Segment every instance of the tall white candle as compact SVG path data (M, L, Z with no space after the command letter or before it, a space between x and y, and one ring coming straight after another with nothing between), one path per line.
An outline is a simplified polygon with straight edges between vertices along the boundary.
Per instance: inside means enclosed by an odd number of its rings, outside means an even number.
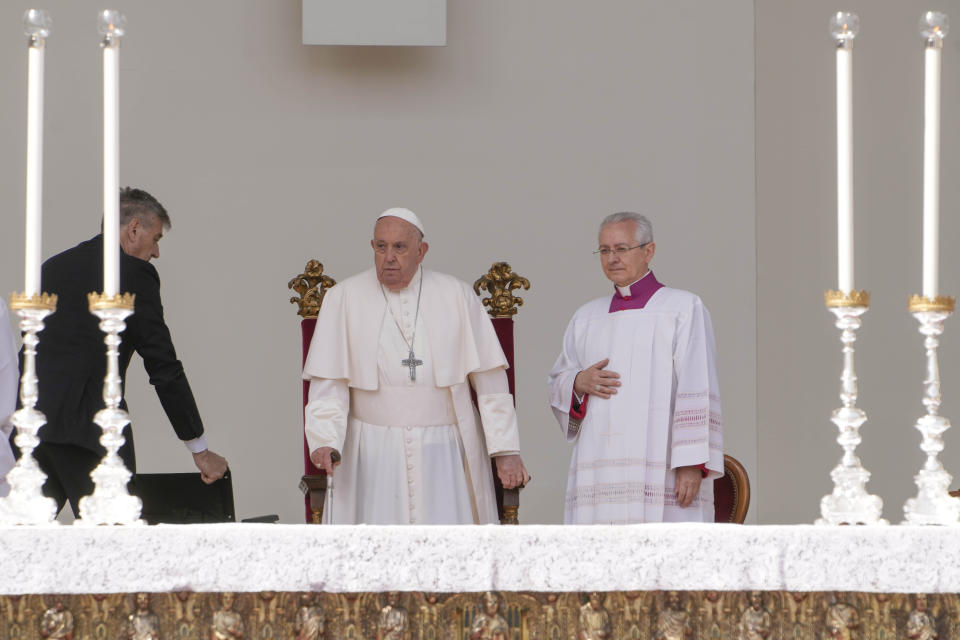
M939 172L940 150L940 87L942 42L948 28L946 15L938 12L927 12L921 19L921 32L925 39L924 66L924 86L923 219L922 293L925 297L936 298L939 290L938 272L939 258Z
M118 50L116 45L103 47L103 84L104 168L103 178L104 260L104 293L108 296L115 296L119 288L119 135L118 112L119 108L118 83Z
M106 296L115 296L119 290L119 69L119 39L124 33L124 18L118 11L106 10L99 14L99 30L103 37L103 124L104 146L103 203L104 292Z
M25 295L30 296L39 295L42 246L42 178L44 71L45 40L49 35L52 21L45 11L32 9L25 12L24 21L28 42L27 121L26 193L25 274Z
M831 18L830 29L836 45L837 182L838 276L838 289L842 292L854 291L854 223L853 174L852 84L852 57L853 41L859 30L859 20L856 14L840 12Z
M837 83L837 213L838 235L838 289L844 293L854 290L854 246L853 223L854 208L853 195L852 98L852 49L839 47L836 51Z

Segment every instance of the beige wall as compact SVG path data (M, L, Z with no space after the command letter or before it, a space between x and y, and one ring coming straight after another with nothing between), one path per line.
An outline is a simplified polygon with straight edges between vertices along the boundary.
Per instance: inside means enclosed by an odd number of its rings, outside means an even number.
M829 421L830 412L839 405L840 342L832 317L823 306L823 290L836 287L836 182L834 56L826 25L838 4L815 0L806 2L757 1L757 119L758 357L759 509L763 523L809 522L819 515L819 497L833 489L829 472L841 458L835 428ZM903 501L917 492L912 479L923 460L913 423L922 412L923 349L915 320L905 310L907 295L921 292L922 41L916 24L931 3L854 1L841 8L859 12L862 27L854 51L854 116L856 228L856 286L872 292L872 306L859 333L857 359L861 405L869 415L858 452L865 467L874 474L867 488L884 499L884 515L893 522L901 522ZM960 293L960 256L956 252L960 159L956 143L960 132L960 39L951 34L944 47L941 218L941 292ZM941 352L945 416L957 417L960 370L956 319L947 322ZM960 460L960 440L955 429L946 435L945 465L956 470ZM960 2L952 1L935 4L955 19L960 18Z
M321 259L330 275L342 279L372 262L367 244L374 215L392 205L410 206L424 219L432 245L426 264L471 281L502 258L534 284L517 319L517 368L523 452L535 482L523 493L523 521L559 522L569 454L547 407L545 382L569 316L580 303L610 291L592 255L600 217L623 208L650 213L659 247L654 267L661 281L700 293L711 311L718 339L728 449L745 462L760 487L768 478L757 474L757 377L753 3L743 1L722 3L549 0L450 0L447 48L312 47L300 45L300 1L117 2L130 21L121 56L121 183L146 187L168 207L175 225L161 245L160 271L167 317L207 425L210 444L232 462L239 516L279 513L284 522L299 522L303 505L296 486L301 473L298 322L285 285L312 256ZM96 233L99 222L99 52L93 17L101 5L88 0L47 1L56 23L48 48L44 256L52 255ZM27 2L6 3L0 23L0 105L0 197L7 207L0 262L0 291L22 287L25 46L18 17ZM174 437L137 361L127 377L141 471L191 470L190 458ZM794 388L811 389L820 375L833 379L830 340L816 282L802 303L798 285L812 278L787 271L780 282L813 317L810 354L822 351L822 362L811 363ZM826 383L815 407L802 411L829 447L830 432L823 424L832 388ZM793 461L786 448L764 462L775 481ZM811 60L828 50L818 14ZM808 507L780 513L769 503L778 519L810 519ZM793 503L812 505L815 499L798 489ZM770 417L770 398L764 398L767 428L781 428ZM819 211L803 211L829 220L829 197ZM817 233L798 247L819 247ZM806 185L828 194L826 167L822 185Z

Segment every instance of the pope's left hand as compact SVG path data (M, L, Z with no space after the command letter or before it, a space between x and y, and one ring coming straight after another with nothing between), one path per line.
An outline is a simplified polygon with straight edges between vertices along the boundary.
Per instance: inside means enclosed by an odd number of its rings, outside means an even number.
M675 470L675 484L676 496L679 506L684 508L689 506L697 495L699 491L703 474L701 470L698 466L685 466L679 467Z
M498 456L494 458L496 462L497 473L504 488L509 489L525 486L530 479L529 475L523 464L520 454L512 454L510 455Z

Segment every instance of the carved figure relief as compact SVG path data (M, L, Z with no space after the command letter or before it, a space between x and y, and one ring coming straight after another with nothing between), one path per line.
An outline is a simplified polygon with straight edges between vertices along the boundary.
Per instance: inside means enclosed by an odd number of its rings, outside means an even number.
M235 594L230 592L221 594L221 607L213 614L211 626L210 640L236 640L244 637L245 632L244 623L241 614L234 610Z
M387 605L381 609L377 630L377 640L402 640L406 638L407 624L407 611L399 603L400 598L399 593L394 591L387 594Z
M579 625L580 629L579 640L606 640L610 635L610 616L603 606L601 595L597 592L590 592L588 601L580 608Z
M297 634L295 640L321 640L325 633L325 615L324 610L317 600L317 594L311 593L302 593L300 597L300 601L294 624L294 630Z
M836 593L834 597L834 603L829 606L826 613L825 624L828 636L832 640L856 640L858 636L858 631L860 624L860 616L856 608L846 602L847 596L843 593Z
M137 593L135 597L135 611L128 616L126 628L126 637L132 640L157 640L161 637L159 617L150 609L150 596L146 593Z
M666 596L666 605L658 615L654 635L657 640L685 640L693 635L693 629L689 612L684 608L680 593L675 591L669 591Z
M508 640L508 627L506 619L499 613L500 601L496 594L488 592L483 595L483 611L476 616L471 627L470 640Z
M917 594L914 599L914 607L909 615L906 626L906 636L912 640L936 640L939 636L936 630L936 625L935 620L927 608L928 601L926 594Z
M750 604L744 611L741 617L740 624L740 640L765 640L770 636L772 629L772 619L770 614L764 606L762 593L757 591L750 592Z
M40 622L40 634L42 638L73 640L74 634L74 621L72 613L66 608L64 596L56 595L53 598L53 605L44 612Z

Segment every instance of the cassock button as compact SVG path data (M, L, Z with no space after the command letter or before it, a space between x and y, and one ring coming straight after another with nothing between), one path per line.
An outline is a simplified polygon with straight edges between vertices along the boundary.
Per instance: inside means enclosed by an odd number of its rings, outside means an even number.
M408 470L413 470L413 466L412 464L408 464L407 467Z

